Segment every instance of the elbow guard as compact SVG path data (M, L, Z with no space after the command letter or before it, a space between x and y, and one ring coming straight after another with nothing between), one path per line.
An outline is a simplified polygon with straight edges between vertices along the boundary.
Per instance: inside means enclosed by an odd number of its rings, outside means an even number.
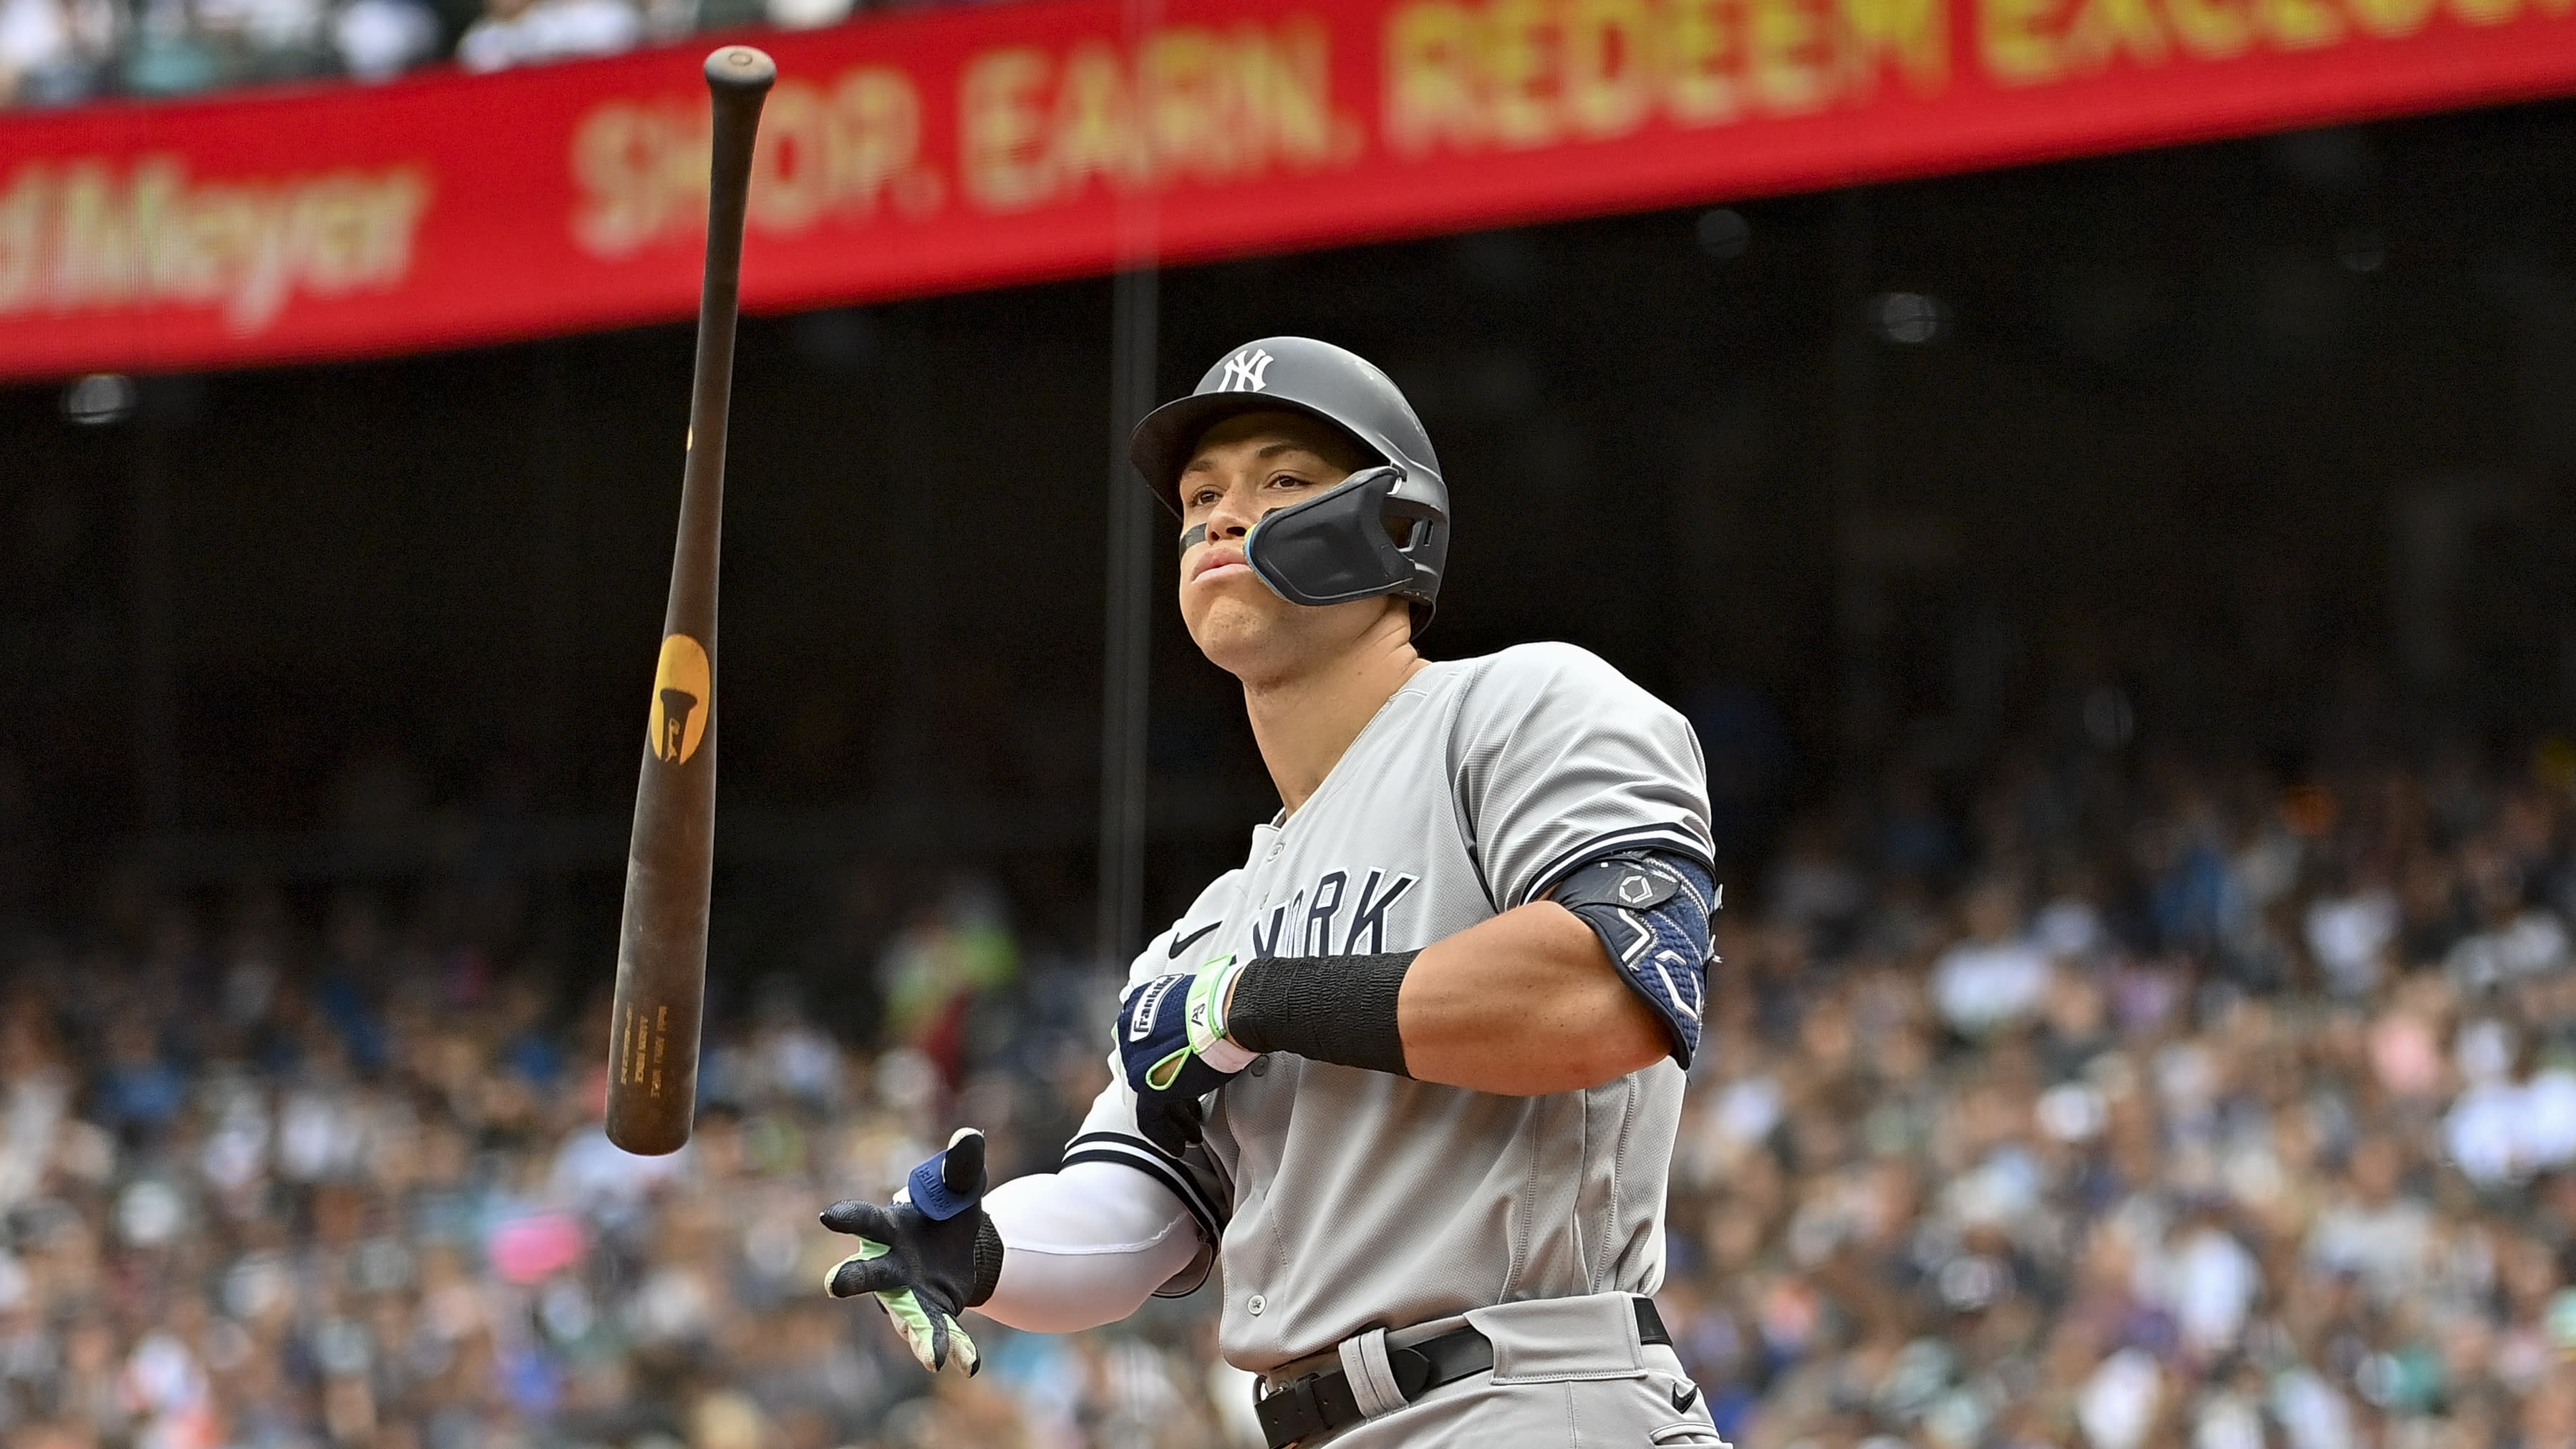
M1712 958L1710 916L1719 907L1720 891L1704 864L1668 851L1638 850L1602 857L1575 869L1548 895L1592 928L1627 984L1647 1002L1667 1029L1676 1061L1687 1070L1698 1044L1706 998L1706 972Z

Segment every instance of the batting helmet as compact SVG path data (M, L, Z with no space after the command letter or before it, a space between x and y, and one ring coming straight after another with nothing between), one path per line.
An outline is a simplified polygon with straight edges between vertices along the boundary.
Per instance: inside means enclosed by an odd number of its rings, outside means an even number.
M1295 603L1318 606L1393 594L1413 603L1417 629L1431 617L1448 547L1448 497L1436 457L1421 422L1394 383L1364 358L1332 344L1301 337L1270 337L1241 346L1206 372L1191 395L1156 408L1131 436L1130 460L1167 506L1179 513L1176 485L1200 437L1227 416L1273 410L1303 413L1333 424L1375 456L1381 465L1361 470L1330 490L1262 516L1246 541L1246 562L1275 593Z

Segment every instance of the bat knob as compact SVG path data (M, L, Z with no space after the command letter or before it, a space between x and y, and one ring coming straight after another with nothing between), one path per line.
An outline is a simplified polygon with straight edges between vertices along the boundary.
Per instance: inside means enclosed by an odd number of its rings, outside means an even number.
M710 54L705 63L704 72L710 86L732 90L766 90L775 82L777 72L774 60L762 50L746 45L733 45L720 48Z

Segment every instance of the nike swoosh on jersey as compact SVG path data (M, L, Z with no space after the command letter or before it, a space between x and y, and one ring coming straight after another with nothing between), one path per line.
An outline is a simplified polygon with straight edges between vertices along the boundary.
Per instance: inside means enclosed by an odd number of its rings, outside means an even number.
M1185 935L1176 936L1167 952L1168 958L1177 960L1192 943L1219 928L1224 923L1218 920Z
M1698 1386L1694 1384L1682 1384L1673 1388L1670 1397L1675 1412L1687 1412L1699 1394Z

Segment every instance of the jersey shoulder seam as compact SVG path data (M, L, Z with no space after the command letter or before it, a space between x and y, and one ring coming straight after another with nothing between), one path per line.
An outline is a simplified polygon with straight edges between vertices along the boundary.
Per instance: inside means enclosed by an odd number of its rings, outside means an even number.
M1463 675L1449 702L1447 717L1443 723L1445 770L1454 823L1476 881L1490 913L1499 913L1500 907L1483 864L1475 823L1464 796L1465 778L1461 754L1460 723L1467 697L1492 656L1486 656L1470 662L1476 667Z

